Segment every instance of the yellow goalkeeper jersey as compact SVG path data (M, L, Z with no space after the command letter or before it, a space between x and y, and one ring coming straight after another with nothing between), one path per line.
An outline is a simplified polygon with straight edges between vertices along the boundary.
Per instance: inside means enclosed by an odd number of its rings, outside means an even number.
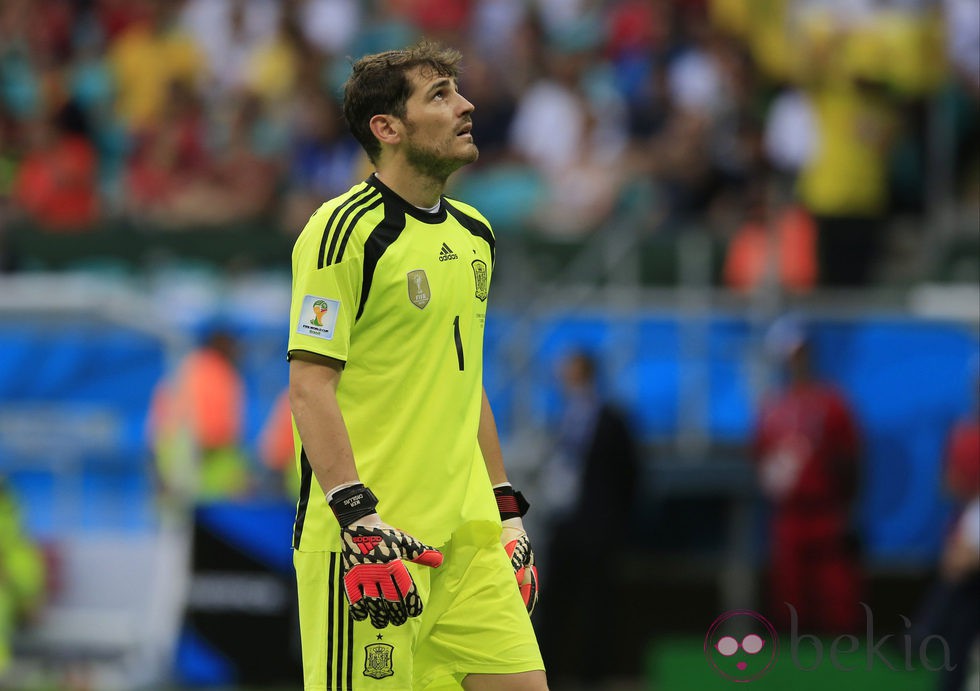
M430 213L410 205L373 176L323 205L312 216L294 245L292 260L292 294L288 350L312 352L346 362L338 388L338 399L351 441L358 475L379 499L378 511L384 521L435 547L446 542L458 526L470 521L500 522L491 485L477 439L482 396L483 339L488 295L494 257L494 237L487 220L471 206L443 197L438 210ZM339 528L312 470L294 423L294 436L300 485L292 547L301 551L340 550Z

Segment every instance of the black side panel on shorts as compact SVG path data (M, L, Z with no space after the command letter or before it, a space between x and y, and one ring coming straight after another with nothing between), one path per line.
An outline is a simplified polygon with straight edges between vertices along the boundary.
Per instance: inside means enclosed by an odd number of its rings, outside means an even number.
M299 549L310 494L313 476L312 469L305 450L302 446L300 452L301 470L301 481L295 521L294 524L293 545L293 549Z
M346 605L346 597L343 585L343 569L340 556L332 552L330 556L327 590L326 667L326 689L331 690L346 691L353 686L353 620Z

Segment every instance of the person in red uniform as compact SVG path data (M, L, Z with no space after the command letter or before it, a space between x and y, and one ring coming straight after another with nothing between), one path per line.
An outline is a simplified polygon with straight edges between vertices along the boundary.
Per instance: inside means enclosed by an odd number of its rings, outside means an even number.
M819 381L812 372L810 359L811 345L804 323L789 315L775 321L766 337L766 351L778 360L785 374L784 384L762 403L754 438L754 452L761 489L772 504L771 535L771 614L784 629L791 625L791 605L798 614L797 630L823 633L858 631L864 622L864 610L860 607L862 580L853 516L858 485L860 449L858 426L844 394L830 383Z

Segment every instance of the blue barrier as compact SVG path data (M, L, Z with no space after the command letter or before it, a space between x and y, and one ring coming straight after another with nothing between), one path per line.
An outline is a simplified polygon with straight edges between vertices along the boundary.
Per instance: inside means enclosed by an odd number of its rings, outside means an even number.
M153 387L164 371L164 351L153 339L123 328L97 325L25 322L0 323L0 473L7 473L24 498L28 525L35 534L48 535L66 527L50 509L61 466L81 467L81 527L95 529L118 524L138 529L152 522L150 464L144 436L145 414ZM870 318L859 321L823 320L813 324L818 372L841 385L854 405L866 443L863 518L868 545L875 556L927 556L935 552L949 509L939 486L939 469L947 432L956 419L971 410L970 389L965 380L966 363L977 350L976 332L960 324L904 318ZM681 325L676 315L641 313L613 316L593 310L573 314L547 315L525 323L504 312L493 312L487 322L485 379L503 436L513 433L517 416L544 427L557 417L561 400L555 370L560 357L572 347L585 347L604 360L608 392L632 411L639 433L646 439L668 439L679 429L684 378L693 376L706 385L704 426L713 441L745 443L752 427L757 393L751 388L749 363L756 336L744 318L716 314L705 324L705 355L696 357L685 350ZM242 324L241 365L247 386L246 441L252 451L274 398L287 384L286 330ZM530 366L514 376L515 351L530 353Z

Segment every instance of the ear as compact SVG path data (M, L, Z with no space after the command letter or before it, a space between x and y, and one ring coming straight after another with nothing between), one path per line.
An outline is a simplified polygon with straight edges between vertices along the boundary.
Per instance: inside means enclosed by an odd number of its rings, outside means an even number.
M401 138L401 120L390 115L380 114L373 116L369 122L370 129L381 144L391 145L398 144Z

